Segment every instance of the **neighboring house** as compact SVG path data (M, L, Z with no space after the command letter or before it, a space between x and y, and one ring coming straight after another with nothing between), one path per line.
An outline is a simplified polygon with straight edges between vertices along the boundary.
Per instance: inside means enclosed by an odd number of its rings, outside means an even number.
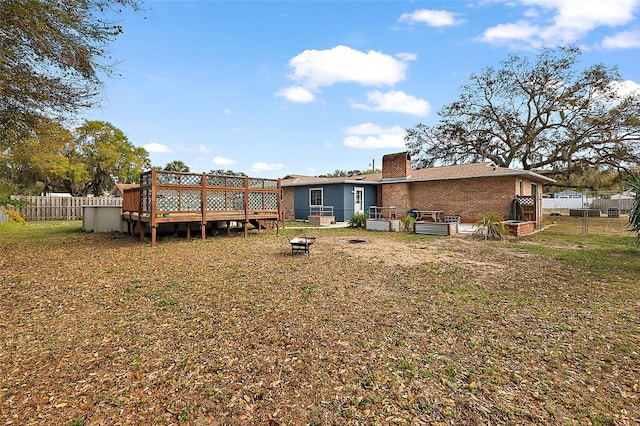
M139 187L139 184L126 184L118 183L113 190L111 195L117 197L122 197L126 189L137 187Z
M540 223L542 219L541 206L542 186L556 181L530 171L498 167L489 162L454 166L437 167L412 170L409 152L384 155L382 162L382 173L341 178L323 178L299 176L288 176L282 180L284 207L289 218L307 219L311 204L335 205L336 221L348 220L357 205L356 191L360 188L364 191L363 210L366 214L370 206L388 207L393 206L397 209L398 217L403 217L411 209L435 211L442 211L444 216L458 216L462 222L475 223L481 214L497 214L506 218L510 216L513 200L518 198L523 205L527 219Z
M626 191L621 193L612 195L609 199L616 200L624 200L629 199L634 200L636 196L637 195L633 192L629 191Z
M549 195L553 198L560 199L581 199L585 197L585 193L568 190L565 190L567 191L558 192L558 193L551 194Z
M382 174L371 174L341 177L313 177L297 175L289 175L280 180L283 191L283 207L285 211L285 215L288 220L298 219L307 220L311 214L323 207L332 207L335 221L340 222L349 221L353 213L367 213L369 206L377 206L377 188Z
M580 209L589 207L593 201L592 197L586 193L567 190L561 192L550 194L542 200L542 209Z

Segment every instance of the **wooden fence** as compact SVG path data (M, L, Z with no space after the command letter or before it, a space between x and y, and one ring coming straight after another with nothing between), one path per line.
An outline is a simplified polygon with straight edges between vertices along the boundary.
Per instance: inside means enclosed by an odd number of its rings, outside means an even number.
M26 221L68 220L82 220L83 211L82 206L90 205L95 206L122 206L122 198L118 197L62 197L40 196L12 196L11 200L19 200L23 206L16 208Z

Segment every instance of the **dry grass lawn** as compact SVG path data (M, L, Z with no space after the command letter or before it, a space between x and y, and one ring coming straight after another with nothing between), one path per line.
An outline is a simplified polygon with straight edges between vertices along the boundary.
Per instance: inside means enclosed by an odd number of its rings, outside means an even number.
M560 218L557 225L533 236L502 242L487 242L467 236L440 237L368 232L353 229L285 230L289 235L316 235L311 255L290 255L287 239L268 230L248 236L218 237L189 241L182 237L160 239L157 248L123 235L81 233L78 222L0 226L0 419L3 424L91 425L150 424L370 425L375 424L537 424L622 425L640 423L640 251L625 230L625 219L591 219L588 235L582 234L580 218ZM365 238L365 243L349 244L352 238Z

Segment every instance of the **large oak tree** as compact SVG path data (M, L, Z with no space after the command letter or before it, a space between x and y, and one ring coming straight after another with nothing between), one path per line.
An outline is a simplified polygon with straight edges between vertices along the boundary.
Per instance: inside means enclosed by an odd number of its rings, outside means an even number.
M101 75L108 75L113 69L114 61L109 57L108 46L123 30L114 18L126 7L139 8L139 0L1 0L0 5L0 149L21 140L43 117L58 119L71 117L83 109L94 104L101 82Z
M640 162L640 93L623 93L621 80L616 68L597 64L580 71L576 68L581 51L574 47L565 47L554 50L544 48L532 62L526 57L513 55L501 63L501 68L489 67L470 77L470 82L461 88L460 98L439 111L440 122L432 126L421 124L407 130L405 140L415 162L421 167L443 164L456 164L489 160L500 166L550 170L558 174L570 174L594 168L622 171L633 170Z
M143 148L134 146L123 132L108 122L96 121L87 121L74 131L75 143L73 154L76 158L70 162L83 165L90 179L83 187L83 195L90 193L97 196L109 191L118 183L131 183L138 182L140 173L151 166L147 151Z
M55 192L63 191L79 196L90 194L98 196L111 191L117 183L134 183L139 181L140 173L151 166L147 150L133 145L122 131L108 122L96 121L86 121L79 127L71 131L52 121L41 120L26 139L8 149L6 154L0 157L0 180L13 182L19 192L26 193Z

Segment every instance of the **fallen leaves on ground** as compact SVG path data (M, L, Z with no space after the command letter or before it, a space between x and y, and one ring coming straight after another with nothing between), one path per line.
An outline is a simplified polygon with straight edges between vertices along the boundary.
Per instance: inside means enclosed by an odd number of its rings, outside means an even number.
M286 238L265 231L245 237L211 237L204 241L165 237L155 249L133 238L81 233L53 234L48 238L0 242L0 336L3 342L0 357L0 414L4 424L267 424L387 424L410 425L455 424L634 424L640 420L639 382L640 273L614 280L589 270L589 265L566 267L566 263L522 251L512 243L480 241L466 236L439 238L346 230L319 231L310 255L291 255ZM365 243L351 244L349 239L365 238Z

